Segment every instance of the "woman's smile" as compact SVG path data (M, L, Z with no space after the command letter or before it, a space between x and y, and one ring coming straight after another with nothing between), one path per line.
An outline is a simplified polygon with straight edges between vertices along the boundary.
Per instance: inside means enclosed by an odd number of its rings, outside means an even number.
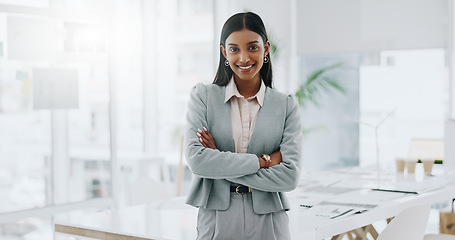
M239 67L241 72L249 72L255 64L250 64L248 65L237 65L237 67Z
M250 81L255 81L259 87L260 77L260 70L263 66L264 57L268 54L269 43L264 41L259 33L246 29L232 32L226 40L225 45L221 45L221 51L227 60L230 67L235 75L234 76L235 80Z

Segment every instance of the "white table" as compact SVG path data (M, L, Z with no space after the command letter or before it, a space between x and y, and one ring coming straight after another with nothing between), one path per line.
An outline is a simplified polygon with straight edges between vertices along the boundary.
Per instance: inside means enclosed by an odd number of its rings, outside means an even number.
M181 197L169 200L146 205L138 205L114 210L110 210L86 216L75 216L66 215L58 216L55 222L55 232L78 236L107 240L115 239L136 240L165 239L194 240L196 237L196 225L197 209L184 204L185 198Z
M377 175L373 172L360 168L348 169L305 175L297 189L290 194L293 209L289 212L291 232L294 239L315 239L319 240L327 238L379 221L395 216L404 209L411 206L426 203L434 204L444 201L448 201L455 197L455 181L454 177L438 176L427 177L411 175L390 173L382 175L380 179L380 188L397 189L420 192L416 194L408 194L392 192L372 191L371 188L377 188ZM367 210L361 214L349 214L333 219L315 216L315 207L321 207L320 202L330 202L339 203L343 207L343 203L377 205L373 208L363 208ZM312 208L300 207L301 204L315 206ZM338 204L331 205L335 208Z
M405 187L409 190L422 191L418 194L409 194L373 191L369 190L377 184L375 174L365 172L360 168L351 169L304 175L300 184L297 189L289 194L292 210L289 211L291 235L293 239L311 239L320 240L382 220L392 217L407 207L423 203L437 203L443 201L450 200L455 197L455 183L455 179L446 177L442 178L430 177L416 181L414 176L408 176L392 174L384 177L381 182L385 185L398 183L397 187ZM131 239L196 239L196 225L197 209L184 205L184 198L177 198L158 206L157 204L141 205L100 213L84 218L75 219L67 218L56 220L55 231L57 232L102 239L111 239L116 235ZM315 215L320 207L333 207L339 204L344 208L343 203L377 205L373 208L364 208L368 210L360 214L348 214L332 219ZM321 205L321 202L332 202L337 204L331 205ZM312 205L312 208L301 207L300 204ZM444 182L442 186L431 186Z

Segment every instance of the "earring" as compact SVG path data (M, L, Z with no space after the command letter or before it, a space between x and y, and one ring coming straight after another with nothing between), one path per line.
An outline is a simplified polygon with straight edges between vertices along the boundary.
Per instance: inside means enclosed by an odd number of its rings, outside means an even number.
M265 56L263 61L265 62L263 63L268 63L269 62L269 58L266 56Z
M224 64L226 67L229 66L229 61L226 59L224 63Z

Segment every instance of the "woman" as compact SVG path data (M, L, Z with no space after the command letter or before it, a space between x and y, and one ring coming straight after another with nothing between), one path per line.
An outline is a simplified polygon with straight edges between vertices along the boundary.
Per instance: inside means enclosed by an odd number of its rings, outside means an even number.
M213 84L207 85L199 83L192 90L188 106L185 140L187 161L194 177L187 203L199 208L197 228L198 232L198 239L290 239L287 212L289 204L283 193L295 189L300 171L301 126L298 105L294 97L282 94L272 88L272 69L269 51L270 47L264 25L260 17L252 12L235 14L227 20L222 29L220 44L220 62Z

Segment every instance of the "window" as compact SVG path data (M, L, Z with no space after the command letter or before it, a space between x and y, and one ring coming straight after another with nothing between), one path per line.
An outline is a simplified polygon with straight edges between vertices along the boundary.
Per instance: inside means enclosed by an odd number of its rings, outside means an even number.
M58 204L67 204L111 195L110 190L111 178L110 173L109 82L107 68L106 33L101 30L107 28L99 22L79 21L75 18L68 22L64 19L55 17L51 18L38 14L4 13L0 7L0 84L0 175L0 192L3 197L0 201L0 214L49 207Z
M444 121L447 115L449 96L444 49L423 49L418 50L384 51L379 54L378 60L375 64L361 65L360 70L360 121L375 126L388 115L391 114L378 129L378 141L381 167L394 167L394 158L399 157L408 157L411 139L415 138L432 139L444 139ZM376 163L376 142L374 129L360 123L360 154L361 164L371 164Z

